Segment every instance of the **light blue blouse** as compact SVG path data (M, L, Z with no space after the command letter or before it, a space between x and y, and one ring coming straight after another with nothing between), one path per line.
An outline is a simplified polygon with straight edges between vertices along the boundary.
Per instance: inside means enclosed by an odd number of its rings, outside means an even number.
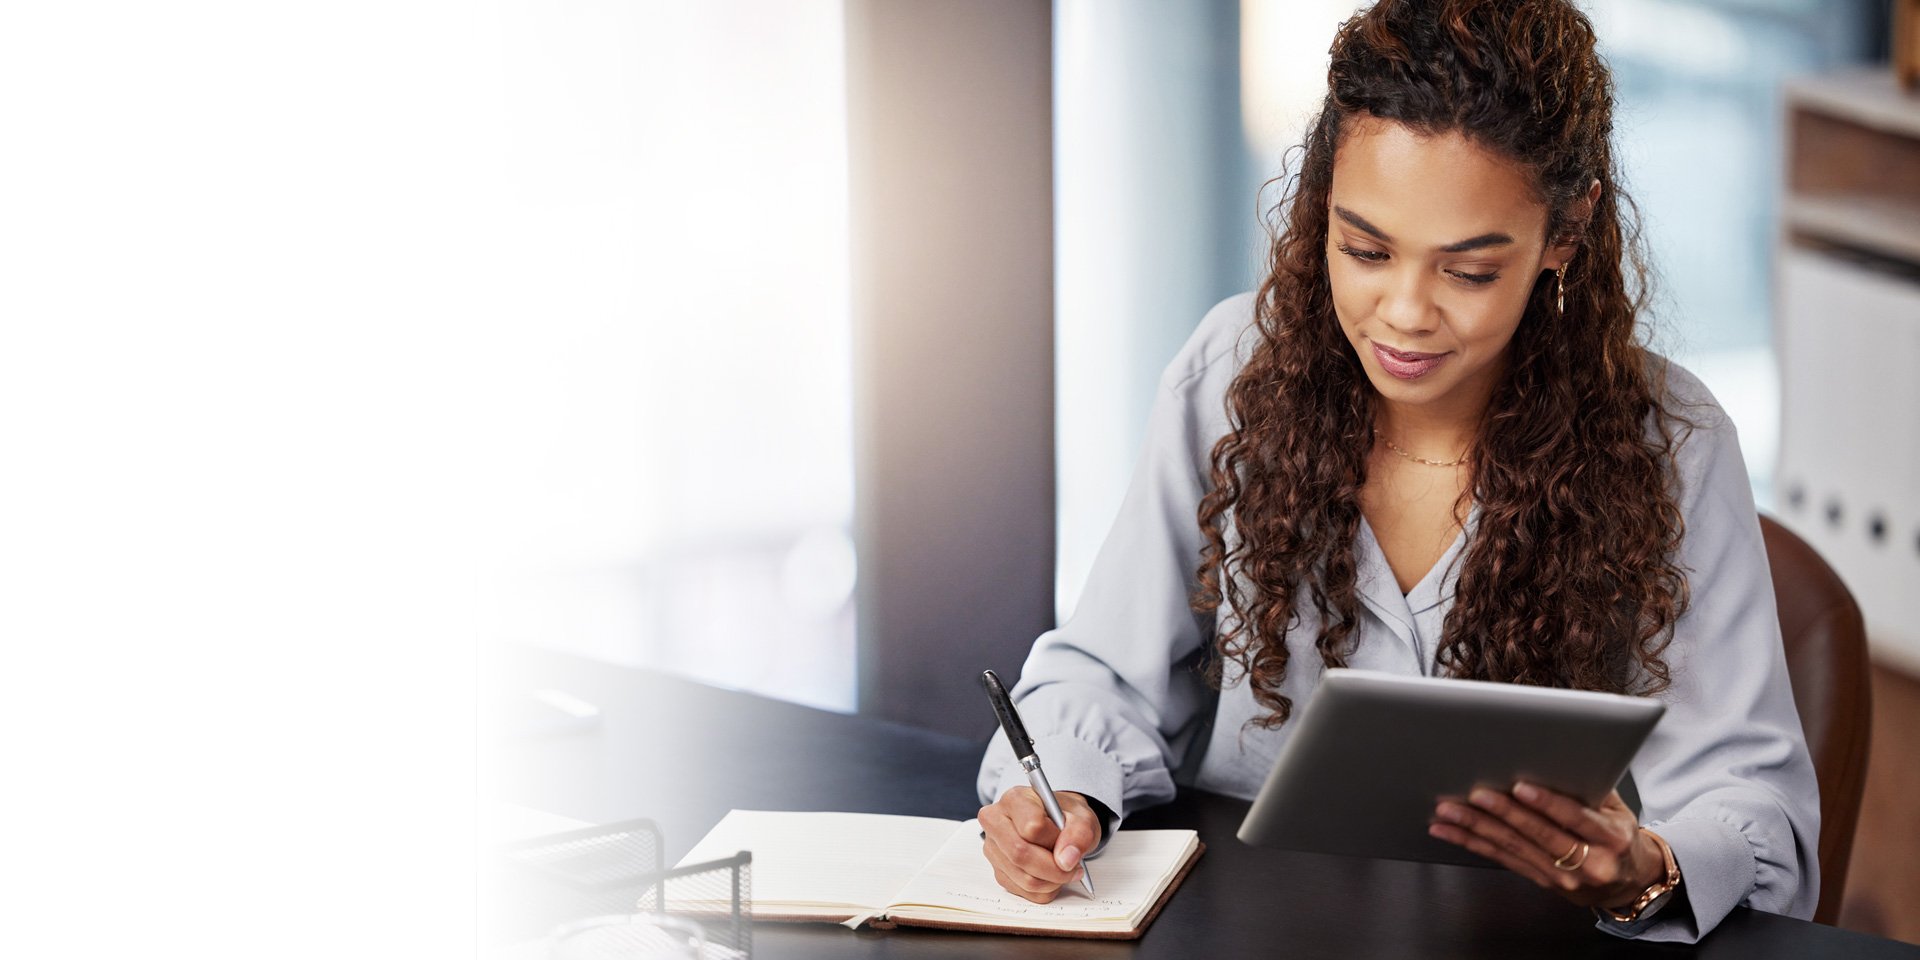
M1187 606L1203 542L1196 509L1208 487L1210 447L1228 430L1222 398L1254 342L1252 294L1241 294L1214 306L1161 378L1142 455L1125 498L1070 620L1037 639L1013 693L1054 786L1098 800L1119 817L1172 799L1178 783L1248 799L1257 793L1292 728L1244 728L1246 720L1264 714L1232 663L1226 665L1225 690L1215 695L1193 667L1222 613L1201 617ZM1679 558L1690 579L1691 601L1664 655L1672 671L1666 713L1629 768L1641 801L1643 823L1667 839L1683 872L1687 909L1663 910L1630 925L1600 922L1609 932L1639 939L1694 942L1737 905L1809 919L1817 901L1818 798L1815 777L1789 686L1766 553L1734 427L1703 384L1676 365L1669 365L1669 391L1695 426L1675 452L1686 533ZM1363 522L1356 548L1361 617L1350 667L1432 675L1443 622L1453 600L1457 559L1477 526L1477 506L1460 537L1420 583L1403 595L1370 529ZM1302 710L1311 698L1321 671L1312 646L1319 624L1310 605L1302 604L1283 692ZM1026 781L1002 737L990 741L977 782L983 803Z

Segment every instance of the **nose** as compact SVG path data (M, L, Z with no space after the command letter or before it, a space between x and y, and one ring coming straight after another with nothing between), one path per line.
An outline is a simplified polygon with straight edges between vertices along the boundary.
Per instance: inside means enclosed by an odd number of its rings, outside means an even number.
M1417 269L1400 270L1385 285L1377 309L1377 318L1401 334L1411 337L1431 332L1437 327L1437 309L1433 301L1425 272Z

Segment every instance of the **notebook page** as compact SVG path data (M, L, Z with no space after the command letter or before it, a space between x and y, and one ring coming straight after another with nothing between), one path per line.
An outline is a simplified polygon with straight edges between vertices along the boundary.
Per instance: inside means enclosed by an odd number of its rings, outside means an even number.
M685 865L729 857L743 849L753 853L751 890L756 912L780 914L783 907L824 907L843 915L881 906L927 863L956 830L954 820L873 814L731 810L677 865Z
M1191 830L1145 830L1117 832L1099 858L1089 861L1098 895L1091 898L1077 882L1063 889L1055 900L1046 904L1035 903L1005 891L998 884L982 850L978 821L971 821L953 835L921 873L910 880L894 898L889 914L939 917L942 911L961 911L1039 928L1132 928L1146 913L1183 863L1197 836Z

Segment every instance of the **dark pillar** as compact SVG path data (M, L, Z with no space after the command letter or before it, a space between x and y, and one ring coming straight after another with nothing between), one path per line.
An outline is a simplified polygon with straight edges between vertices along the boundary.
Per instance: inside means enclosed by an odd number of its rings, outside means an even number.
M993 718L974 679L987 666L1012 679L1036 635L1052 626L1054 565L1051 10L1046 0L851 0L846 4L855 385L856 538L859 554L859 711L948 732L986 736Z

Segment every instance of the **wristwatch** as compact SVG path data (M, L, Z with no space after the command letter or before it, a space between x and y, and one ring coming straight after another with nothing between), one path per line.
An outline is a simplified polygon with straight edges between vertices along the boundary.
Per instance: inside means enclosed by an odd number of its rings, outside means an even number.
M1626 910L1616 910L1612 908L1601 908L1607 917L1619 923L1630 923L1639 919L1652 906L1672 894L1681 881L1681 876L1670 845L1656 833L1646 831L1653 837L1663 856L1665 872L1663 877L1647 887Z

